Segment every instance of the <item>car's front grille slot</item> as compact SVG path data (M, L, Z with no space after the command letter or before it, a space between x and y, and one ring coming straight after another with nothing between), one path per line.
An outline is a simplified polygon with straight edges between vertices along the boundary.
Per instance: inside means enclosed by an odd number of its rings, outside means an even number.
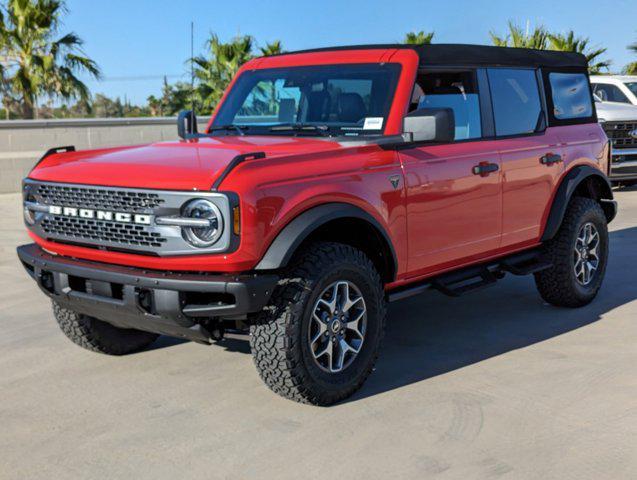
M40 184L37 188L37 193L46 204L64 206L76 206L81 205L85 208L113 211L136 213L142 213L160 206L165 202L158 194L146 192L116 190L93 188L63 186L52 184Z
M158 248L167 241L158 232L148 232L145 226L78 218L73 218L61 216L53 216L42 221L42 228L48 235L69 237L76 239L113 243L128 246L142 246Z
M112 251L161 256L182 255L228 251L232 234L228 229L215 244L208 248L198 248L188 243L181 227L157 222L155 218L180 216L184 205L194 198L205 198L216 204L225 218L229 217L230 207L228 196L215 192L158 190L52 183L26 179L23 188L24 205L33 212L35 222L28 227L39 237L54 242Z
M631 132L637 131L637 122L605 122L603 127L608 137L612 144L613 148L633 148L637 147L637 138L631 137Z

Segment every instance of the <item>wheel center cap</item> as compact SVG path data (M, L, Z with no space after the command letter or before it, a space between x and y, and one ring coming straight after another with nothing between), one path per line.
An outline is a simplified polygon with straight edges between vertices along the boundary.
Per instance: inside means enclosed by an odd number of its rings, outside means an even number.
M331 331L335 334L339 333L342 327L342 326L341 322L337 319L335 319L331 324Z

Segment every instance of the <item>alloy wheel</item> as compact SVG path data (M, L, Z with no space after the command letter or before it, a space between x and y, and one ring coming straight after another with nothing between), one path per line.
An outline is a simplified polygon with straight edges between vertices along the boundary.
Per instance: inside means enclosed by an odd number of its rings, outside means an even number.
M348 367L354 360L360 351L364 341L367 321L367 312L364 299L358 287L349 281L336 281L327 287L321 294L313 307L308 336L311 353L316 364L323 370L330 373L338 373Z
M580 229L575 242L574 253L574 271L576 279L580 285L586 286L590 284L596 271L598 270L600 262L600 236L598 231L593 223L587 221Z

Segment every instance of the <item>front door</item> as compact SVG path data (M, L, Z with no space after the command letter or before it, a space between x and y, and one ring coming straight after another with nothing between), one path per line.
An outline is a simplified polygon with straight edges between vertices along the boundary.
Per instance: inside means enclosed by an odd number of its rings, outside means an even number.
M435 272L483 258L499 248L501 233L502 209L501 177L502 169L497 142L486 139L494 134L486 72L482 69L452 70L432 69L419 72L410 109L449 108L453 110L455 122L455 139L451 143L422 145L398 151L404 170L407 198L408 243L410 276L418 276Z
M410 277L435 272L484 257L498 248L500 243L502 213L501 166L496 143L492 141L473 142L426 146L399 151L404 170L407 193L407 215Z

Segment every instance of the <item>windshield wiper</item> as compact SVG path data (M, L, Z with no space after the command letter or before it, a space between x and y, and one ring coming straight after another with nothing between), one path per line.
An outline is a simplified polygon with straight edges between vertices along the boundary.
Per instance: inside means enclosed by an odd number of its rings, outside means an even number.
M226 125L211 126L208 130L208 133L211 133L215 131L228 131L233 130L237 132L241 136L245 135L244 131L249 127L245 125L228 124Z
M307 132L318 132L322 135L329 135L329 127L326 125L319 125L300 123L289 123L277 125L270 127L269 131L284 131Z

